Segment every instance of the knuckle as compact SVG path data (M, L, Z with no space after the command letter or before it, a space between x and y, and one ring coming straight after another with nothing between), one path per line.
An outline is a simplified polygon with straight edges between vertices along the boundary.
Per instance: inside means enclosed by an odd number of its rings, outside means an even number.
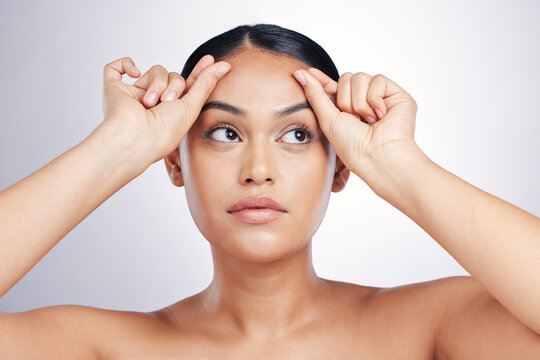
M131 58L129 57L123 57L109 62L105 64L103 68L106 69L107 67L111 67L114 63L121 62L125 60L127 60L133 62Z
M169 75L169 82L181 84L186 82L185 81L184 79L179 73L175 72L170 72Z
M160 78L154 78L151 84L151 88L164 89L167 87L168 83L168 81L164 79Z
M358 79L368 79L372 78L369 74L362 72L358 72L354 74L353 73L353 78Z
M354 111L359 114L367 114L371 113L370 109L372 109L364 102L360 102L362 103L354 103L352 104L353 108Z
M379 99L380 98L373 93L372 92L368 92L367 97L367 101L372 104L374 104L378 102Z
M104 72L108 67L111 67L114 62L115 61L111 62L110 62L104 65L103 68Z
M149 71L156 72L161 74L165 74L169 73L167 71L162 65L156 64L151 67Z
M186 84L186 80L182 77L181 76L178 78L178 82L182 85L180 86L185 86Z
M363 90L368 88L370 84L371 80L371 76L360 73L362 74L357 73L351 77L351 84L356 90L361 89Z
M350 113L354 111L352 108L352 104L349 102L341 103L341 105L338 101L338 108L343 111L348 112Z
M125 60L129 62L134 63L134 62L131 57L127 56L125 57L124 57L118 60L124 61Z

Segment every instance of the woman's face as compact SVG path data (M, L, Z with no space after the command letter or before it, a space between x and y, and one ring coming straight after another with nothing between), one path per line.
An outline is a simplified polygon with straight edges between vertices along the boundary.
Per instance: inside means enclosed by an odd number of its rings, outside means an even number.
M169 155L168 163L180 162L181 172L167 165L168 172L178 171L170 177L177 186L184 185L190 213L203 236L213 245L243 260L260 262L276 260L304 248L320 225L326 210L331 190L340 191L348 177L348 171L339 160L337 165L340 172L336 174L336 155L320 129L314 112L307 106L279 117L276 112L293 105L307 102L303 89L292 76L293 70L309 68L306 64L298 60L258 50L248 50L226 60L233 68L219 81L207 101L225 103L240 110L241 114L211 106L205 108L180 144L180 152ZM232 205L248 195L269 197L281 205L286 211L273 221L255 224L242 221L228 212ZM339 178L335 184L334 177Z

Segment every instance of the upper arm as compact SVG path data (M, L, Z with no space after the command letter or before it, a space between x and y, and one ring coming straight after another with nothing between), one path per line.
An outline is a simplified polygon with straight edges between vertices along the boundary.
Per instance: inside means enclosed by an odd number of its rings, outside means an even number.
M446 289L447 299L443 305L441 321L436 334L436 359L518 359L522 360L531 359L540 359L540 336L522 323L495 299L485 288L482 284L472 277L454 277L449 279Z
M0 359L64 359L96 359L95 345L93 339L92 317L94 312L100 309L76 305L61 305L47 307L16 313L0 312Z

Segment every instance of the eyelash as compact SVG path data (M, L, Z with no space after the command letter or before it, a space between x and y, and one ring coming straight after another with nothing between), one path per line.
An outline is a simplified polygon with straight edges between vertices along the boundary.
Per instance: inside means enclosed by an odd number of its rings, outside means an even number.
M236 131L233 127L228 124L224 123L217 123L214 127L209 130L204 134L205 140L211 141L222 142L222 141L213 139L210 135L216 130L224 128L235 132L236 136L239 138ZM314 135L304 124L300 124L295 128L291 129L284 134L286 134L292 131L301 130L305 132L307 136L307 141L303 143L296 143L291 145L308 145L312 143Z

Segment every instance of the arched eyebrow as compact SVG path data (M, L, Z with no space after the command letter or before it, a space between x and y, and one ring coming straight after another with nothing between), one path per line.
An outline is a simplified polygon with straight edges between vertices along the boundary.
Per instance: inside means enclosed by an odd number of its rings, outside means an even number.
M242 117L246 117L247 113L245 109L240 108L224 102L215 100L217 101L208 101L202 108L200 113L211 108L219 109L230 113L234 115ZM313 113L313 110L309 103L306 101L300 103L294 104L278 110L275 113L275 118L281 118L304 109L310 109Z

